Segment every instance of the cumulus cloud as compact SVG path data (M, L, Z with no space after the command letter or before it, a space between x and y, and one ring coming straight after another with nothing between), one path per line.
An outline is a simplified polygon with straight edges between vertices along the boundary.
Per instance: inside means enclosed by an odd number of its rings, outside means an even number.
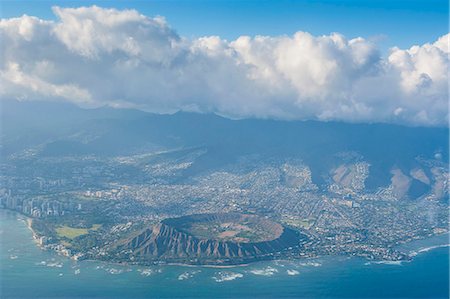
M449 34L434 42L405 49L393 48L385 58L373 43L361 37L349 39L337 33L323 36L314 36L306 32L298 32L291 36L242 36L233 41L228 41L216 36L188 39L179 36L162 17L147 17L134 10L105 9L94 6L75 8L53 8L57 21L47 21L25 15L19 18L0 20L0 36L3 56L0 65L0 97L30 100L62 100L74 102L84 106L96 106L105 105L131 107L157 112L169 112L179 110L213 112L232 117L260 117L265 118L337 120L353 122L388 122L418 125L448 125L448 98Z

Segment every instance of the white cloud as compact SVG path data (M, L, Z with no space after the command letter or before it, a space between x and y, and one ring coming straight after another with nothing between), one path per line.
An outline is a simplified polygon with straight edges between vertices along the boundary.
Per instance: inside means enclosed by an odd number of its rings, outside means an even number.
M134 10L105 9L94 6L77 8L53 8L58 21L47 21L28 16L0 20L0 36L3 46L3 58L0 64L0 98L65 100L92 106L101 105L128 106L159 112L175 111L179 109L218 113L234 117L261 117L268 118L336 120L366 122L390 122L420 125L446 125L448 121L448 72L449 62L448 35L441 37L438 41L404 50L393 47L387 57L383 57L374 44L362 38L348 39L337 33L325 36L314 36L306 32L298 32L292 36L242 36L233 41L227 41L215 36L189 40L179 36L162 17L150 18Z
M137 57L145 61L150 62L167 63L171 53L179 38L173 30L169 28L164 19L160 18L151 19L144 16L133 10L128 10L120 11L113 9L105 9L94 6L93 7L69 8L64 9L57 7L53 8L54 13L59 17L60 21L54 26L53 31L57 38L70 50L80 55L93 59L99 59L103 55L112 55L116 52L121 53L129 57Z
M93 101L89 92L78 87L72 84L53 84L42 80L37 76L33 76L23 73L20 69L19 65L15 63L9 63L6 69L0 71L0 77L4 85L0 88L0 92L10 89L15 90L16 95L20 98L31 98L37 95L52 99L55 98L61 98L71 100L75 100L81 104L88 104Z

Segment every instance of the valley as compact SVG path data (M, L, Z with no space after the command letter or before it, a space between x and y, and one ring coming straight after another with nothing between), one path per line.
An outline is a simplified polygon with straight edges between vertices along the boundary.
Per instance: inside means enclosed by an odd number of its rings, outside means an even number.
M373 260L401 260L412 258L394 248L399 244L448 232L448 130L440 128L416 128L379 124L372 125L305 122L280 122L257 120L229 120L218 116L187 113L168 115L147 114L140 111L101 109L95 112L73 107L72 119L57 118L58 104L47 108L55 110L55 117L37 118L43 134L30 140L16 130L10 130L9 123L25 117L28 103L13 103L15 114L4 118L4 130L0 200L0 207L17 211L31 218L36 239L41 247L78 259L93 259L131 263L179 263L210 264L245 263L253 260L286 258L291 259L329 255L361 256ZM246 253L232 260L223 252L219 255L202 255L205 249L196 241L190 245L201 249L198 257L181 242L160 252L157 239L166 244L154 230L159 227L164 232L171 232L183 239L193 236L210 244L248 244L277 239L282 228L304 237L289 245L296 250L276 250L263 255ZM176 230L168 229L167 223L185 217L218 214L252 215L265 221L236 222L212 221L179 225ZM138 236L149 242L134 246L132 240ZM180 256L170 254L178 247L185 248ZM383 141L385 146L374 146Z

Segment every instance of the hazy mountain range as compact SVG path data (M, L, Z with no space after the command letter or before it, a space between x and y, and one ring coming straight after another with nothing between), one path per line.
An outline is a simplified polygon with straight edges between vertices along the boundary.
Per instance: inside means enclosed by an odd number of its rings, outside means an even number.
M424 161L448 164L448 128L432 127L410 127L386 124L354 124L335 122L301 121L285 121L254 119L232 120L215 115L180 112L169 115L154 114L136 110L105 108L91 109L81 109L74 105L51 102L20 102L11 100L2 102L2 131L1 146L3 159L31 150L36 157L92 155L102 157L131 155L162 150L177 149L176 155L199 149L205 150L188 169L184 170L183 177L188 178L193 175L216 169L237 161L242 156L257 155L259 160L284 159L299 159L311 169L313 184L322 185L329 178L345 183L345 173L348 169L338 167L357 161L366 161L370 166L370 172L365 182L366 188L373 189L390 184L396 177L401 180L407 179L412 198L423 194L430 188L433 175L429 166Z

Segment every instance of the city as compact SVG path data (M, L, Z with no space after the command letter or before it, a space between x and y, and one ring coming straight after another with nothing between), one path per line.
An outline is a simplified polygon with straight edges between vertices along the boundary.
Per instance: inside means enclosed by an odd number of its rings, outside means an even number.
M365 181L369 175L371 165L358 155L343 154L346 162L329 171L327 183L321 187L313 183L311 169L299 159L259 161L257 157L242 156L238 161L223 168L185 178L183 172L194 164L198 158L206 153L207 149L171 150L172 158L163 152L108 158L85 157L81 159L67 158L36 158L29 154L19 157L14 157L3 164L1 199L1 206L21 213L31 218L34 232L40 246L77 259L90 259L113 260L117 244L143 229L156 224L166 218L194 214L225 212L237 212L263 215L308 235L309 239L300 252L288 254L290 258L312 257L327 255L354 255L377 260L395 260L410 259L408 255L394 250L396 245L417 239L448 232L448 207L444 200L449 179L445 164L436 159L420 161L421 168L415 168L408 177L399 170L393 170L391 184L371 192L366 192ZM402 176L411 181L419 174L423 175L419 179L429 183L430 189L419 198L414 200L403 198L406 193L396 181L395 177ZM73 236L61 227L81 230Z

